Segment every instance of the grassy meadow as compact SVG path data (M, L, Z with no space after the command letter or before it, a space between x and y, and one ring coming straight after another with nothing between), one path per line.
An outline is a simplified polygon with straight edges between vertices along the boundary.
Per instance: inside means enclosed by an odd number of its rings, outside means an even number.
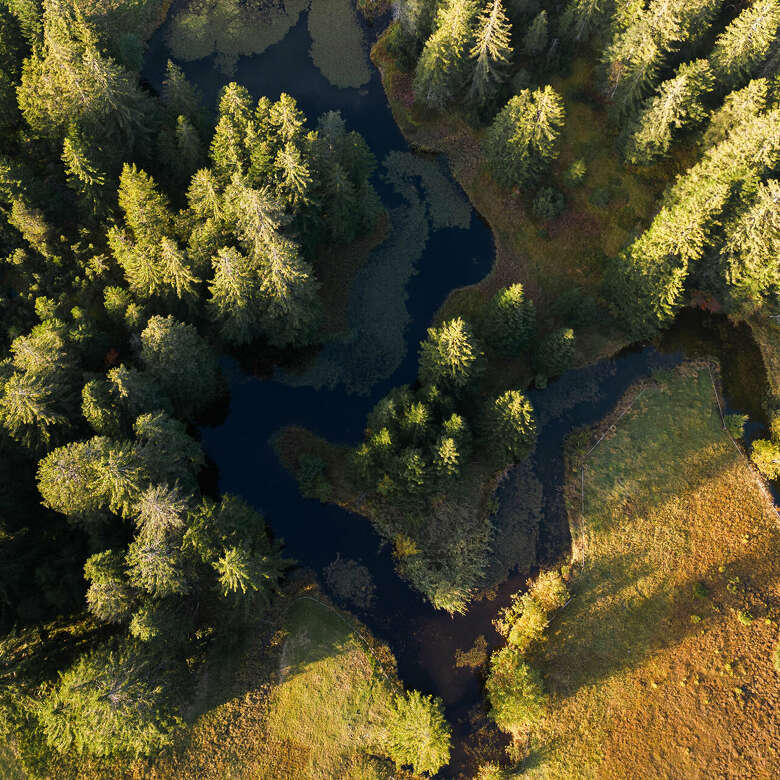
M203 780L227 780L253 778L268 780L377 780L415 777L383 758L386 722L395 694L402 690L396 674L394 658L386 646L377 643L353 617L332 607L314 586L303 584L284 598L270 622L264 618L241 646L215 654L215 660L203 669L187 720L190 725L180 733L176 746L151 760L100 760L72 757L56 768L57 777L90 780L99 778ZM24 777L12 754L0 747L0 774L6 778Z
M585 561L573 580L571 603L553 619L548 640L534 655L533 662L542 672L551 698L547 714L531 733L524 769L527 777L776 777L780 771L780 718L780 676L771 662L780 620L780 536L777 513L753 470L722 429L709 371L705 364L687 364L631 390L612 415L588 436L573 436L568 458L567 500L577 561ZM586 460L583 505L580 470L583 454L606 431L603 441Z

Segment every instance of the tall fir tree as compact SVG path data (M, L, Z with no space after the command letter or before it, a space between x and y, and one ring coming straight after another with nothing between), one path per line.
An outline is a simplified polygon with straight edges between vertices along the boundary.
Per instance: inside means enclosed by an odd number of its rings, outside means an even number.
M467 82L469 55L473 46L474 35L473 26L477 10L474 0L449 0L437 10L434 31L426 42L416 68L413 87L416 99L437 110L441 110L461 92Z
M557 155L557 141L564 123L565 113L562 99L552 87L548 85L532 92L526 89L511 99L495 118L485 137L484 149L493 174L499 183L507 187L522 185L536 178Z
M492 0L482 11L477 22L474 46L469 54L474 61L474 67L469 94L471 98L479 106L483 106L493 98L500 83L505 80L507 67L513 55L510 41L511 27L503 6L502 0Z
M754 75L758 67L765 61L772 49L779 50L778 33L780 29L780 2L776 0L758 0L742 11L727 27L715 42L711 57L711 63L719 83L732 89L741 86L750 75Z
M708 61L700 59L690 63L683 63L678 69L675 76L661 84L655 97L647 100L633 125L625 153L627 161L633 164L647 163L667 153L671 145L674 130L695 125L707 118L709 112L703 101L707 93L713 89L714 81Z

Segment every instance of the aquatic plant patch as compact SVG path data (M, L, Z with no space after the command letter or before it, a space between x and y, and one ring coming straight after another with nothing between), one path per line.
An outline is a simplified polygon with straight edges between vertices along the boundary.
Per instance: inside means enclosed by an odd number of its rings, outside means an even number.
M349 0L312 0L308 16L308 27L312 41L310 53L313 62L329 82L338 88L358 88L368 83L371 75L363 32L358 22L353 3Z
M378 382L390 376L400 365L407 351L405 331L410 319L406 304L408 283L423 253L432 230L451 228L467 229L471 223L471 208L456 184L446 177L437 161L402 152L391 152L384 161L385 176L406 203L389 211L390 224L386 240L372 251L365 263L355 275L350 291L347 311L348 331L326 345L306 370L295 374L284 373L280 378L292 386L334 387L343 384L350 393L366 394Z
M300 15L308 6L310 0L287 0L282 4L260 0L252 0L246 3L235 0L192 0L173 15L168 33L168 41L173 57L178 60L191 61L214 55L217 67L227 75L232 74L239 57L262 53L270 46L282 40L287 33L297 22Z

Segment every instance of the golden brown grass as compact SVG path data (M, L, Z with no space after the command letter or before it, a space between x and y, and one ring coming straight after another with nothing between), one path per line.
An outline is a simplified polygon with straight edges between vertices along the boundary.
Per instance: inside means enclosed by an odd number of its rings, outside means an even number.
M574 579L572 603L552 622L549 640L534 660L544 674L551 701L548 714L532 734L532 751L525 766L529 777L776 777L780 771L779 739L780 680L771 659L780 617L780 538L777 515L750 466L723 432L707 368L689 364L651 384L587 460L585 482L585 567ZM567 493L573 535L578 536L580 507L579 453L569 452L571 470ZM608 430L616 414L600 430Z

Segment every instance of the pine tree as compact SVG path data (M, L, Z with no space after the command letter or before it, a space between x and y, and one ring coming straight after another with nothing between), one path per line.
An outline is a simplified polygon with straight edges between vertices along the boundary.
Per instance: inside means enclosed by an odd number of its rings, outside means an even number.
M151 374L123 364L108 371L107 378L111 386L111 394L116 396L125 417L131 421L143 413L157 411L172 411L171 401Z
M151 481L162 484L177 485L183 493L192 494L198 490L197 476L205 463L205 456L199 443L188 434L185 423L161 411L141 415L135 420L133 428L136 438L136 450L144 464L144 468Z
M104 196L105 174L101 171L98 164L91 158L89 146L83 134L73 126L69 131L63 142L62 160L65 166L66 177L69 185L77 194L86 208L89 214L96 216L100 215L104 209L103 200Z
M178 487L170 487L166 485L158 484L149 486L140 494L135 510L135 522L138 529L138 535L148 541L153 541L169 538L181 533L185 525L189 508L189 498L183 495Z
M291 241L276 233L263 248L259 261L260 278L259 297L262 307L262 320L264 332L270 343L279 346L310 344L321 316L321 306L317 291L318 287L311 266L301 258L297 246Z
M99 757L149 756L170 744L174 730L179 722L165 704L158 676L127 648L113 650L103 647L79 657L73 666L62 674L34 712L49 746L63 754L90 755Z
M26 373L14 373L4 384L0 398L0 422L12 438L31 450L39 450L46 449L67 431L69 424L68 417L62 413L57 384L46 379Z
M415 42L421 42L427 38L431 31L437 4L434 0L399 0L398 7L398 19L403 30L410 39Z
M135 511L136 503L148 481L148 475L142 458L138 450L132 443L124 441L114 442L99 439L93 442L93 451L97 456L92 464L90 488L112 512L126 518L131 517Z
M449 762L451 741L450 730L443 713L443 705L441 700L426 696L417 691L409 691L404 695L396 695L388 722L388 752L398 768L405 766L412 766L415 773L435 773Z
M614 24L615 35L603 55L607 79L606 92L618 114L623 116L633 111L655 85L660 71L668 55L678 48L682 40L690 47L707 35L711 23L721 4L721 0L652 0L645 9L627 8L626 25Z
M560 97L550 85L533 91L524 90L518 95L512 98L496 117L485 138L484 149L496 180L505 187L517 186L526 183L540 174L549 162L557 156L557 140L564 123L564 107Z
M777 45L777 38L780 26L780 2L776 0L758 0L742 11L728 26L715 42L711 57L712 67L719 83L734 88L742 85L749 75L753 74L769 54L772 47Z
M437 443L434 456L433 467L437 471L446 478L456 477L460 472L462 461L462 457L460 452L454 439L449 437L441 437Z
M227 184L236 173L243 178L249 167L249 156L246 145L246 140L252 131L252 116L251 97L248 91L243 87L231 82L222 89L219 102L219 115L211 146L211 157L213 162L215 175L222 184Z
M93 489L99 461L109 440L101 437L82 442L74 442L56 449L51 452L39 462L37 474L38 489L42 497L44 506L61 513L74 520L86 519L96 514L103 504L103 497Z
M775 109L765 112L749 113L735 124L723 141L706 151L700 162L695 165L670 188L658 213L648 229L623 252L613 270L607 277L608 294L613 303L615 313L627 323L635 336L646 337L672 318L683 302L684 285L691 266L701 260L721 234L717 229L734 195L774 170L780 158L780 110Z
M770 179L760 184L751 202L736 218L726 225L725 233L726 239L721 249L721 255L725 278L734 304L744 314L759 308L765 300L780 296L780 183L775 179Z
M571 365L574 356L575 344L574 331L570 328L562 328L549 334L538 345L535 357L535 365L538 372L547 377L555 377L567 370Z
M560 28L567 37L577 42L585 41L597 30L604 26L615 6L614 0L570 0L561 18Z
M485 105L494 95L498 86L506 77L506 68L512 57L512 50L510 42L510 34L511 26L507 17L501 0L493 0L483 10L478 18L474 45L469 55L475 60L469 96L480 106Z
M656 157L666 154L670 148L673 130L694 125L703 121L709 113L702 101L706 93L712 90L715 83L707 60L696 61L682 64L673 78L662 83L655 97L648 100L635 121L626 151L626 160L633 164L647 163Z
M126 557L127 575L132 585L158 599L173 595L184 595L191 589L185 573L180 548L176 542L166 537L152 537L139 533L129 546Z
M470 327L461 317L444 322L439 328L428 328L428 338L421 343L419 357L419 375L422 382L440 385L460 392L476 380L482 372L484 356L472 334Z
M543 51L547 44L548 36L548 22L546 10L542 10L534 19L527 31L523 39L523 49L525 54L532 57L538 55Z
M240 590L243 595L253 591L258 591L259 586L256 582L256 575L253 569L251 557L243 547L230 547L213 563L213 567L217 574L219 584L225 597Z
M260 334L259 312L254 303L257 297L257 275L255 264L244 254L237 249L230 247L222 247L213 259L214 271L213 279L209 286L210 294L209 304L213 317L219 322L221 335L228 341L238 345L249 343Z
M86 383L82 390L82 414L96 434L117 438L120 434L122 429L122 416L118 398L115 393L115 388L104 379L93 379Z
M473 0L450 0L437 11L434 32L426 42L416 68L413 87L416 99L437 110L441 110L462 90L467 78L468 57L473 45L473 26L476 10Z
M521 354L530 347L535 331L535 308L533 302L526 299L522 284L516 283L498 291L488 305L483 326L487 342L500 353L515 356Z
M18 94L20 108L26 120L34 132L61 143L69 128L75 123L108 154L115 163L147 140L155 128L153 101L139 89L133 76L116 62L99 51L95 34L85 23L79 11L66 3L46 2L44 10L43 40L24 64L22 81Z
M156 184L152 178L132 165L125 165L120 178L119 201L128 231L114 227L109 230L109 243L116 259L122 268L132 290L141 297L148 298L157 295L175 295L178 299L194 297L199 280L193 272L185 252L178 245L175 239L176 230L174 218L166 198L160 193Z
M120 623L129 618L134 605L133 593L125 578L123 568L123 556L118 551L107 550L89 557L84 565L84 577L89 583L86 596L88 609L95 617L104 622Z

